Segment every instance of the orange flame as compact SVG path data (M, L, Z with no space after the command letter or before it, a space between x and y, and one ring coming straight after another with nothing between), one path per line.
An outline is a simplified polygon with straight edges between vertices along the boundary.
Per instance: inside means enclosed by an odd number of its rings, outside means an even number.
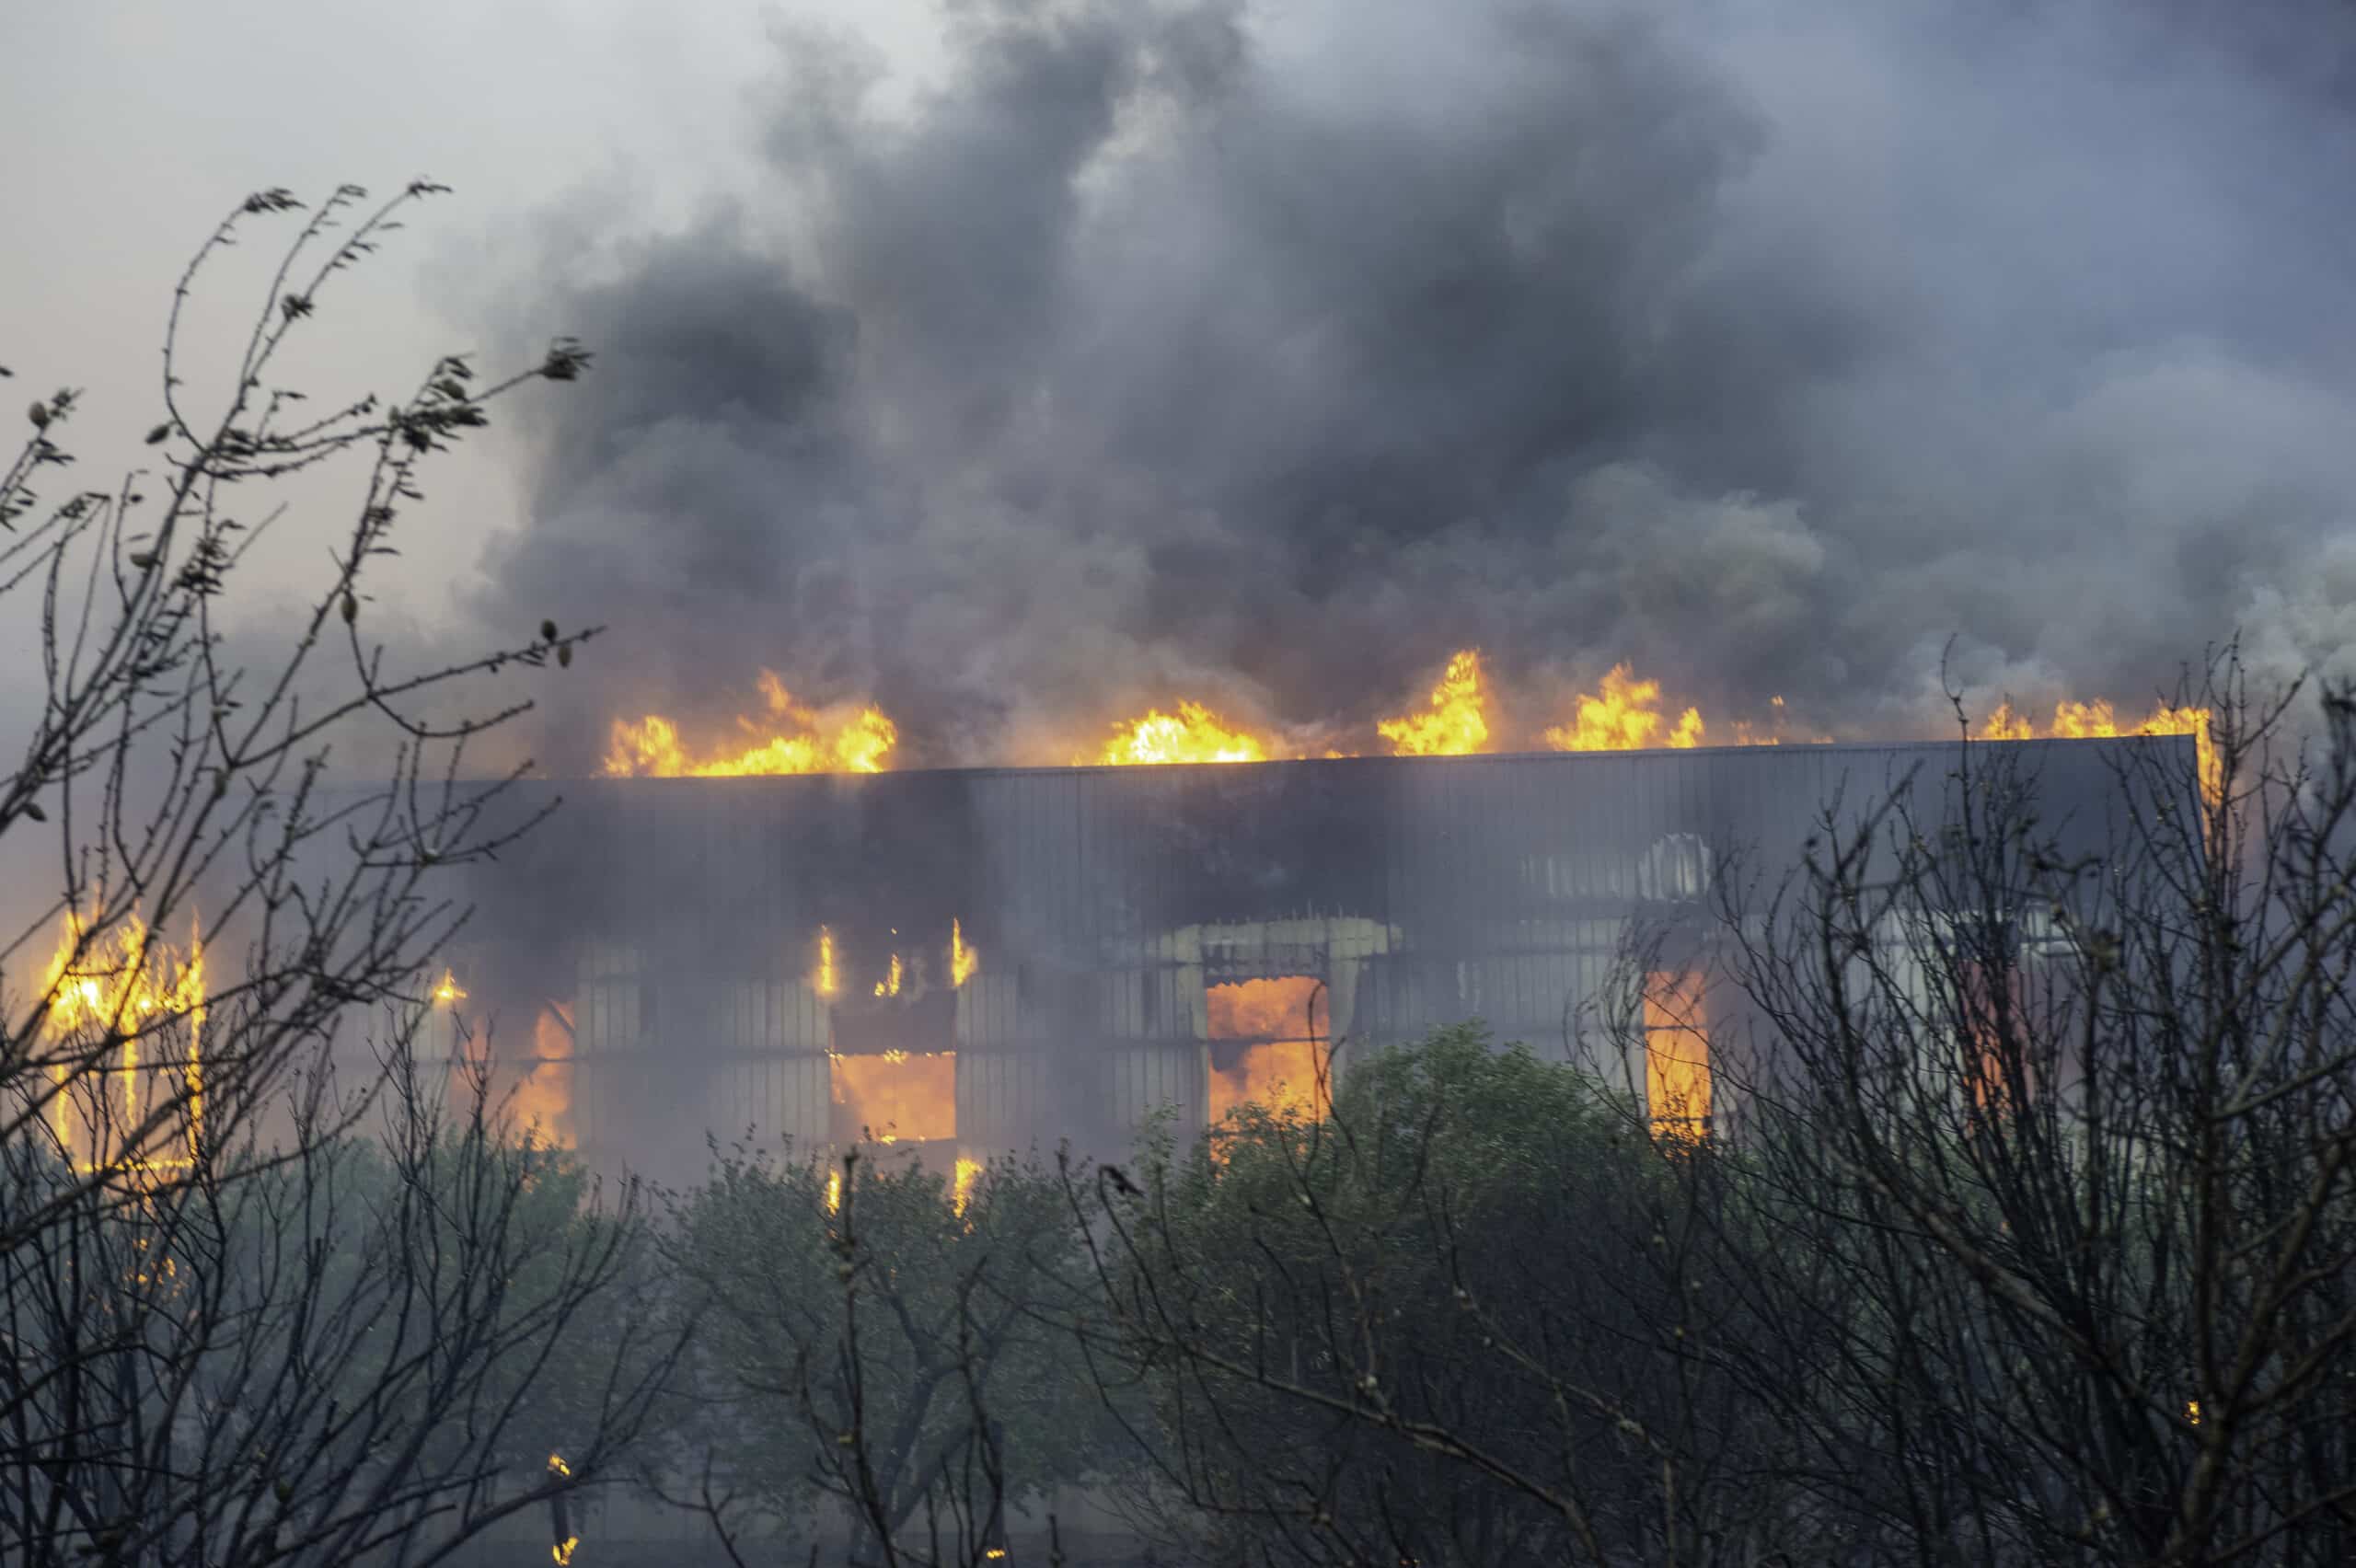
M2050 738L2116 737L2124 734L2158 736L2189 734L2196 738L2199 775L2204 799L2213 804L2223 793L2222 763L2215 753L2211 735L2212 712L2208 708L2175 707L2162 702L2142 721L2122 725L2112 704L2106 700L2081 702L2065 699L2058 702L2045 734ZM2015 710L2006 699L1982 722L1977 739L2015 742L2038 738L2034 721Z
M890 956L888 972L885 978L878 981L873 987L873 994L877 998L895 997L900 996L903 981L903 963L900 955L895 953Z
M1320 1042L1311 1037L1311 1009L1321 982L1314 976L1294 974L1210 986L1207 993L1208 1034L1215 1041L1248 1041L1225 1066L1218 1064L1230 1055L1226 1049L1217 1053L1209 1080L1208 1118L1216 1124L1243 1104L1256 1104L1277 1115L1316 1117L1324 1108L1320 1081Z
M568 1533L564 1539L554 1542L552 1548L552 1561L556 1568L568 1568L580 1542L580 1538L575 1534ZM551 1453L549 1458L547 1469L550 1478L569 1479L572 1473L569 1465L559 1454Z
M962 936L962 922L953 917L950 958L950 975L953 988L962 987L978 969L978 958L974 949L966 944Z
M1688 707L1664 735L1665 716L1659 709L1661 688L1657 680L1635 680L1628 664L1616 664L1605 675L1597 693L1579 697L1573 723L1547 728L1543 737L1549 748L1559 751L1608 751L1694 747L1703 742L1705 725L1698 709Z
M1413 712L1378 723L1378 733L1390 744L1394 755L1459 755L1477 754L1488 749L1489 728L1485 709L1486 700L1478 649L1466 649L1454 654L1428 698L1428 711Z
M952 1194L953 1211L962 1216L968 1207L973 1191L983 1170L982 1162L974 1159L961 1156L955 1161Z
M1117 725L1098 759L1103 766L1257 762L1268 760L1272 750L1267 741L1232 727L1198 702L1181 701L1175 716L1152 709L1142 716Z
M1736 744L1744 746L1758 745L1780 745L1784 740L1784 727L1786 718L1784 698L1779 694L1770 698L1771 716L1764 725L1757 725L1746 721L1737 721L1734 725ZM1819 736L1819 741L1830 741L1830 736Z
M795 702L775 672L762 670L758 684L768 711L765 721L740 715L736 721L748 742L733 751L723 744L701 758L689 755L673 721L652 713L636 722L614 720L603 771L609 777L731 777L877 772L884 770L897 740L896 725L877 708L868 705L850 716L829 719Z

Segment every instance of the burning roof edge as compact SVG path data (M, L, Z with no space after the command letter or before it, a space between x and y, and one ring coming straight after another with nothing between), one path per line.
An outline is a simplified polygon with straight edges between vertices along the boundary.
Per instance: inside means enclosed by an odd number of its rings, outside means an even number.
M1450 755L1358 755L1281 758L1260 761L1181 762L1126 765L1091 763L894 768L874 772L823 772L722 776L615 776L597 774L526 774L524 780L537 785L636 787L668 785L687 787L743 786L819 779L861 784L886 778L1210 776L1249 776L1284 770L1333 769L1461 769L1514 765L1656 766L1685 759L1743 758L1761 761L1850 755L1956 755L1965 752L2004 759L2045 754L2050 749L2181 747L2189 763L2198 756L2198 736L2189 733L2050 737L2022 740L1937 739L1789 743L1607 750L1496 752Z

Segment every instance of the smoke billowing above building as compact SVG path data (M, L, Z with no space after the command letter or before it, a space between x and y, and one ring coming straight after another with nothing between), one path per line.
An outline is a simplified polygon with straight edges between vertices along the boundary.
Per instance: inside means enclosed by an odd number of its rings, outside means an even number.
M1177 695L1269 725L1364 724L1423 690L1453 648L1479 645L1523 732L1561 721L1566 697L1623 659L1716 715L1755 718L1780 694L1806 729L1854 736L1935 733L1940 650L1979 698L2145 699L2208 640L2239 630L2264 671L2344 661L2356 621L2356 443L2350 18L2321 2L2205 9L2119 0L2064 6L1137 5L953 6L937 74L895 97L876 56L846 39L781 31L770 83L747 108L763 178L686 232L645 237L626 211L566 215L590 244L533 328L575 331L601 352L598 373L551 407L528 528L493 544L487 617L610 622L616 635L559 691L540 755L562 769L594 766L610 718L658 709L723 723L766 667L812 704L875 700L899 723L903 763L1069 761L1072 737Z

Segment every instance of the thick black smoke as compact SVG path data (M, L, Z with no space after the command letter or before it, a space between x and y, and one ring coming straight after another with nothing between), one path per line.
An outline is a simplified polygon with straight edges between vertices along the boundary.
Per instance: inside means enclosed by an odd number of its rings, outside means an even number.
M2138 706L2207 641L2239 629L2266 669L2345 659L2356 624L2356 21L2326 0L2211 8L2134 0L1651 6L1103 2L952 6L946 72L908 103L878 109L872 57L841 40L787 34L758 126L768 180L723 218L637 245L560 291L561 320L601 350L599 374L555 405L531 528L495 549L493 612L522 625L551 606L617 626L550 739L558 761L588 759L612 714L653 706L710 718L745 706L759 666L820 701L873 695L902 722L905 761L1051 760L1116 713L1189 694L1278 724L1366 721L1414 700L1454 647L1478 643L1519 705L1505 740L1522 741L1622 659L1724 722L1785 695L1801 729L1921 734L1934 720L1941 647L1983 697L2107 696Z

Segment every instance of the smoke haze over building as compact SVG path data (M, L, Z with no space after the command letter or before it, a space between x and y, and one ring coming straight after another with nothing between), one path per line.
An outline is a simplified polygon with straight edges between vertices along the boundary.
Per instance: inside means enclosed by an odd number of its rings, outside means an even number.
M1977 697L2147 698L2207 641L2239 630L2264 672L2345 663L2356 600L2346 500L2356 489L2350 52L2356 23L2337 7L2283 0L2220 15L2180 5L1778 6L1082 4L950 7L937 71L888 100L883 59L848 36L781 28L768 83L747 102L762 177L676 233L578 199L549 213L524 289L555 296L516 330L572 330L600 351L598 373L545 410L527 525L491 544L486 619L606 621L618 629L549 707L541 755L561 768L594 765L609 718L659 709L719 722L769 667L806 701L876 700L901 724L903 762L1057 761L1122 712L1184 694L1278 727L1367 723L1415 698L1455 647L1480 645L1514 713L1507 742L1563 720L1569 695L1623 659L1715 716L1759 718L1775 694L1814 732L1934 734L1941 648Z

